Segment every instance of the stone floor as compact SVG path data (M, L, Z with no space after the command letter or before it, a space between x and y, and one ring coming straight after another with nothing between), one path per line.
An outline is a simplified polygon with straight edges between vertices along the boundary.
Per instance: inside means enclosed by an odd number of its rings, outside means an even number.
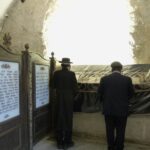
M92 140L87 140L74 138L75 145L73 146L75 147L69 148L67 149L69 150L107 150L106 143L104 142L96 142ZM47 137L46 137L34 146L33 150L57 150L56 144L55 144L54 140ZM142 145L127 143L125 143L125 149L123 150L150 150L150 146Z

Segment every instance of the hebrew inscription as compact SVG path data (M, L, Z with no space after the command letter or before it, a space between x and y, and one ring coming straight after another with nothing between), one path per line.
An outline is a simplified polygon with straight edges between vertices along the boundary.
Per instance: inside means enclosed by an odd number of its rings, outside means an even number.
M35 89L36 104L36 108L42 107L43 106L49 103L49 66L43 65L35 65L35 87L36 91Z
M12 62L0 61L0 122L3 122L14 117L18 116L20 112L19 105L19 70L19 64L14 62Z

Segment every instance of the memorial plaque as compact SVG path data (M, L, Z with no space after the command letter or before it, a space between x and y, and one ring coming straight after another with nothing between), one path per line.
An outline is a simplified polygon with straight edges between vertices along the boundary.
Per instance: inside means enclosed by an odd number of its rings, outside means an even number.
M36 104L36 108L37 108L41 107L49 103L49 66L43 65L35 65L35 92Z
M20 109L19 98L20 100L19 93L19 64L15 62L12 62L0 61L0 123L17 116L20 114Z

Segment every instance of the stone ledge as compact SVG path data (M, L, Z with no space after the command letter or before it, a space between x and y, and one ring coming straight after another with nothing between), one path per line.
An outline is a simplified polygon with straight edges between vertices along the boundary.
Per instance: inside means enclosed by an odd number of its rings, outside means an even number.
M74 113L74 119L73 130L73 134L76 136L85 138L90 139L88 138L100 139L104 141L105 141L106 137L105 130L105 126L104 119L102 114L98 112L99 113ZM135 143L147 145L150 145L150 115L130 115L128 119L126 131L126 141L131 143Z

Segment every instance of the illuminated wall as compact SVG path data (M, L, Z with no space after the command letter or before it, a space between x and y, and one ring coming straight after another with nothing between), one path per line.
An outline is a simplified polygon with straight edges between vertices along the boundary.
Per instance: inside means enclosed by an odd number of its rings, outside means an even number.
M11 43L10 47L13 51L21 53L25 48L24 47L25 43L28 43L30 47L30 51L38 52L39 53L43 54L45 47L42 36L43 34L43 25L47 15L49 13L47 9L52 8L54 0L27 0L23 3L19 0L12 0L13 2L11 6L11 0L4 8L0 10L1 18L0 29L0 44L3 45L3 37L5 33L9 33L12 39L11 38ZM5 3L6 0L1 0L0 4ZM7 17L4 16L7 14ZM9 9L6 8L10 7L9 8Z
M48 18L45 27L45 32L44 37L46 42L46 46L50 54L51 49L54 51L57 58L60 59L63 57L70 57L75 65L80 64L85 65L89 65L109 64L113 61L117 60L122 62L124 64L134 64L132 48L129 43L133 40L130 34L132 30L132 21L130 17L131 8L130 4L128 0L75 0L58 0L56 4L55 10Z
M137 63L150 63L150 16L150 0L130 0L131 4L133 8L133 12L132 13L135 24L134 27L134 31L132 33L133 38L135 42L133 44L132 42L134 56L136 60Z
M129 17L124 10L125 9L127 0L124 1L116 0L111 1L112 4L107 5L107 1L99 0L99 6L97 0L92 1L87 0L85 5L85 0L31 0L33 1L27 0L23 3L19 0L1 0L0 3L1 8L0 13L0 44L3 44L3 37L5 33L9 33L12 39L10 48L18 52L24 51L24 44L29 43L31 51L34 51L46 55L53 51L55 52L57 58L65 56L71 57L71 60L76 63L84 64L92 58L95 62L92 64L98 64L103 62L97 62L100 60L110 62L111 58L118 59L123 62L123 65L127 59L127 63L132 63L132 55L136 63L149 63L150 57L149 46L150 48L150 16L149 18L150 10L150 0L129 0L132 7L128 13L132 11L130 23L129 23ZM132 28L124 30L122 24L127 24ZM81 61L85 54L86 54L86 62ZM121 18L122 15L126 16L127 18ZM114 13L119 15L115 18ZM62 16L59 21L58 16ZM112 57L115 52L117 55ZM101 13L99 14L99 9L101 9ZM79 51L79 54L73 53ZM103 52L105 56L101 57ZM97 30L99 26L101 30ZM63 18L64 16L69 18ZM83 38L87 36L87 39ZM132 36L128 33L130 32Z

